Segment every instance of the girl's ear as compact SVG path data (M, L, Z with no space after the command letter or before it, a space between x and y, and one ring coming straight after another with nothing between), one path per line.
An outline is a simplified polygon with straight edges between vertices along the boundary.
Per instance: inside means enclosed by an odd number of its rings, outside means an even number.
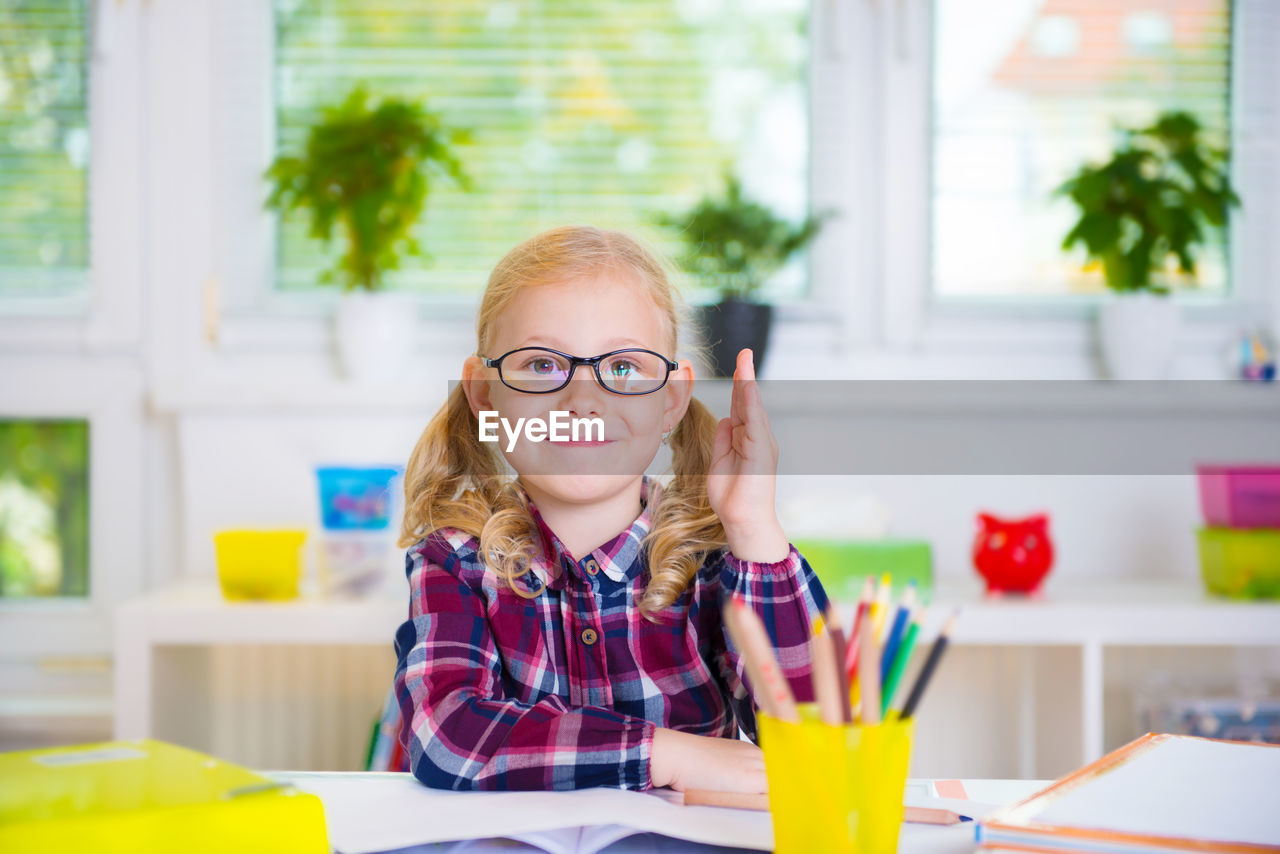
M667 403L664 410L664 418L668 427L673 429L681 420L687 410L693 392L694 373L692 365L688 360L680 359L677 368L670 373L666 389L667 395Z
M486 376L487 370L479 356L471 355L464 360L461 383L472 413L477 416L480 410L492 410L489 381Z

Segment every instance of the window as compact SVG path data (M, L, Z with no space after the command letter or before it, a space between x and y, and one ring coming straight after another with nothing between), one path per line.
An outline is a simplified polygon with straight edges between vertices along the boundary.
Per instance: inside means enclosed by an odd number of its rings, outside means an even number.
M75 295L88 289L89 248L88 221L89 151L86 0L8 0L0 6L0 297L54 297Z
M89 514L89 458L88 422L83 420L0 420L0 599L47 596L82 597L88 593Z
M725 169L738 170L748 193L796 221L809 210L806 0L771 0L746 7L720 0L492 0L439 4L419 0L342 4L310 0L277 0L275 78L278 146L297 148L321 105L334 102L361 80L375 93L419 96L450 125L469 129L475 142L459 152L476 188L469 194L440 184L433 187L416 237L431 256L389 276L390 286L430 293L481 289L494 263L507 249L544 227L576 221L641 232L672 257L681 248L674 236L653 225L654 213L679 213L707 193L720 191ZM276 287L286 290L310 289L329 262L321 244L308 238L303 218L289 217L278 234ZM796 264L778 279L771 297L797 296L806 288L801 268Z
M1009 0L983 3L979 14L972 0L935 0L933 88L932 287L935 297L1050 297L1099 292L1105 287L1099 270L1083 271L1081 254L1064 252L1060 247L1076 216L1069 199L1052 199L1052 192L1084 162L1105 160L1116 141L1116 128L1145 125L1164 109L1183 108L1197 115L1213 145L1227 148L1231 134L1230 92L1232 15L1230 0L1185 0L1175 3L1151 3L1146 0ZM1228 289L1226 235L1200 252L1198 283L1203 294L1224 295ZM973 25L977 13L984 25Z

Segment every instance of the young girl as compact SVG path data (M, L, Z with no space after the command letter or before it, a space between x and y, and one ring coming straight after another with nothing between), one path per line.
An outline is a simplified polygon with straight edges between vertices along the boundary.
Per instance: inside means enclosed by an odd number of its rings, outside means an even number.
M477 354L465 359L461 381L420 436L405 475L406 509L401 539L411 591L410 618L397 630L395 692L401 717L400 738L414 775L428 786L451 789L565 789L596 786L764 792L766 787L761 749L738 736L739 725L754 738L755 722L739 658L721 623L723 601L737 594L762 617L797 700L812 700L807 644L812 620L826 608L826 595L809 565L784 536L773 509L778 447L768 425L748 349L739 354L729 417L718 422L692 394L693 369L675 358L681 306L660 261L624 233L569 226L542 233L511 250L493 270L477 316ZM603 441L510 441L501 429L496 443L480 441L479 412L496 410L507 422L559 412L603 421ZM644 474L662 442L671 444L673 477L666 487Z

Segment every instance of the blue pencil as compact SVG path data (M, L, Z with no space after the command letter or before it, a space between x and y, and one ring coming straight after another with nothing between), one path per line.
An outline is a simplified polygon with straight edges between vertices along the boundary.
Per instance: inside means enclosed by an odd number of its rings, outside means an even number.
M886 680L901 642L911 611L915 605L915 580L910 583L901 603L898 608L891 627L886 638L881 664L881 685Z

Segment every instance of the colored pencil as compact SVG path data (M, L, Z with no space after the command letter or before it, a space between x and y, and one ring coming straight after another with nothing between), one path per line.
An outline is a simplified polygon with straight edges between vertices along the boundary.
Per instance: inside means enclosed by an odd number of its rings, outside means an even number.
M730 640L738 652L753 690L755 702L760 711L777 718L777 709L768 692L763 689L764 677L753 654L747 651L745 634L741 627L736 608L727 602L723 610L723 623Z
M879 655L873 627L870 620L862 622L859 655L859 685L861 709L861 723L865 725L879 723L880 716Z
M962 815L953 811L936 808L906 806L904 810L904 821L911 823L942 825L950 825L974 820L968 816Z
M915 584L913 580L903 597L902 601L897 609L892 625L885 640L881 660L880 678L882 684L886 680L912 611L915 605Z
M950 633L953 629L959 614L958 608L944 626L933 645L901 711L900 718L905 719L911 718L915 714L924 691L937 667L938 662L948 646Z
M921 623L921 609L918 608L913 615L911 622L899 647L893 663L883 684L881 705L882 715L888 714L898 687L904 674L917 642Z
M764 793L746 793L691 789L683 791L683 801L685 806L712 806L764 811L769 811L768 795ZM904 822L913 823L946 825L972 820L955 812L936 808L904 806Z
M865 579L863 590L859 600L849 635L847 639L844 661L845 670L851 684L856 679L858 642L860 635L860 624L865 619L873 596L874 586L874 580L869 576Z
M768 795L764 793L748 793L690 789L683 792L685 806L712 806L765 811L769 811Z
M758 705L770 715L780 720L791 722L800 722L794 697L778 662L771 642L763 623L757 614L749 608L741 596L734 596L726 608L726 612L733 615L726 620L726 625L730 626L734 641L744 659ZM766 697L771 701L766 707L764 702Z
M850 687L847 673L843 665L843 657L846 651L846 639L839 618L839 614L834 604L829 602L827 612L827 625L830 631L834 657L833 665L835 670L841 704L841 716L844 723L852 723L852 712L850 696Z
M832 725L839 725L843 723L843 712L840 695L837 660L830 631L822 631L821 621L815 618L814 623L814 630L810 638L811 662L811 675L815 700L819 708L819 714L824 723Z
M879 587L871 606L870 614L874 630L874 635L878 645L881 641L888 616L889 605L892 594L892 583L890 574L886 573L881 578Z

